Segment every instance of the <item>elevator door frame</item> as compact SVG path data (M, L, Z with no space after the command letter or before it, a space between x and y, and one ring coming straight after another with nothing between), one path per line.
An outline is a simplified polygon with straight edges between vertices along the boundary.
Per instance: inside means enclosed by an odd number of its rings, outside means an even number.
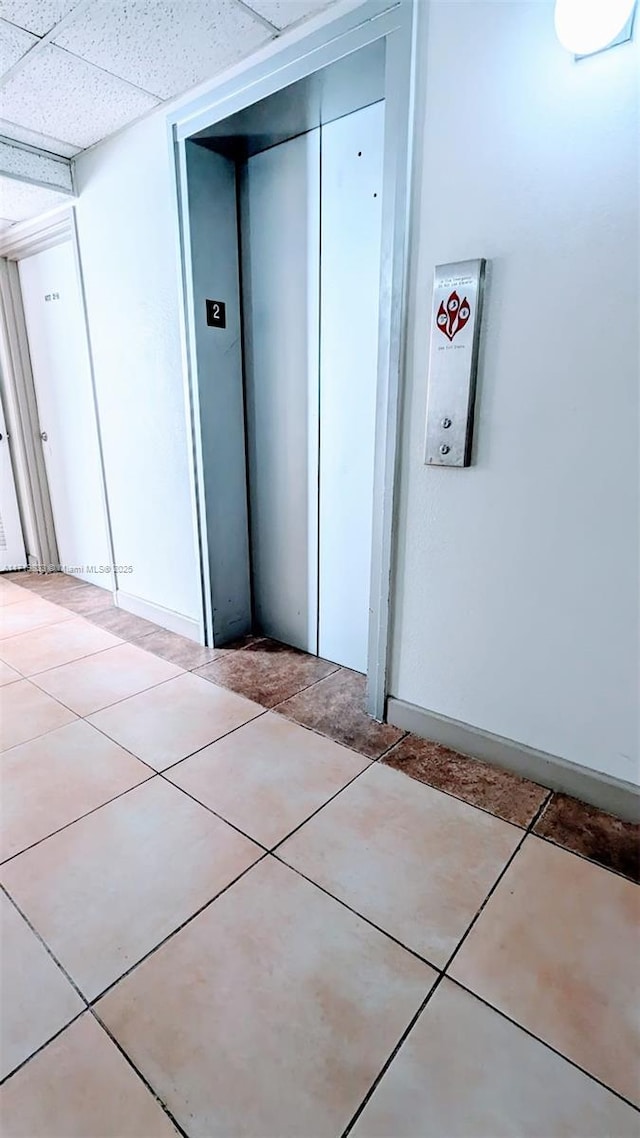
M385 133L383 175L382 231L371 586L367 680L367 708L372 715L383 720L386 708L390 618L390 599L396 518L398 431L404 357L408 263L409 203L413 126L414 55L416 7L412 0L401 0L391 8L387 0L369 0L364 4L337 18L327 13L326 22L311 32L302 27L281 45L276 41L263 51L261 61L238 69L233 77L213 85L208 91L177 109L166 118L175 174L175 194L181 274L183 375L192 454L191 488L194 523L198 537L202 606L200 629L202 642L213 645L213 620L210 587L209 549L204 494L205 475L200 430L200 395L196 351L196 316L188 196L187 143L190 137L380 39L385 39Z

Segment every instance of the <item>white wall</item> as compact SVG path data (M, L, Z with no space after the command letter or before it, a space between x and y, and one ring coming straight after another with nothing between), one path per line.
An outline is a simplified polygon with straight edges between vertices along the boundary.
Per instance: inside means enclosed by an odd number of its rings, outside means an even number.
M416 234L408 383L402 444L400 530L395 589L391 692L406 701L625 779L638 780L634 681L637 669L637 206L636 42L576 65L554 38L551 0L438 0L429 7L419 0L422 17L428 13L427 65L419 84L422 173ZM78 159L79 227L105 450L116 557L136 565L130 590L143 598L192 617L199 611L179 342L176 260L164 111ZM491 260L474 463L469 470L427 469L423 464L430 287L434 263L484 255Z
M627 780L639 781L637 753L638 552L638 193L638 41L576 64L554 39L552 2L476 2L432 3L421 92L424 120L419 127L423 163L410 352L403 449L391 693L417 705ZM491 259L473 467L467 470L425 468L423 458L430 291L434 264L480 256Z
M133 574L121 577L119 587L141 599L197 621L200 615L199 586L192 510L178 310L177 246L165 114L156 114L78 158L76 166L78 226L116 562L133 565Z

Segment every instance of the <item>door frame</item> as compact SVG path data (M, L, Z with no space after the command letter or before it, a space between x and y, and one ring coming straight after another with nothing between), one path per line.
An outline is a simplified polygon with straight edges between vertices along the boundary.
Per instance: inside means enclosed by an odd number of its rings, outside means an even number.
M104 575L112 592L117 588L111 524L106 489L105 472L83 278L77 231L75 208L65 206L34 220L14 225L0 235L0 379L18 499L29 568L44 570L60 565L52 506L43 452L40 442L40 427L18 267L21 260L60 245L70 243L77 277L88 355L92 407L97 431L102 508L104 513L111 571Z
M192 265L190 249L186 144L191 136L383 37L386 50L385 83L385 134L383 180L382 227L372 555L367 680L367 709L376 719L385 718L390 634L390 603L396 524L398 441L405 352L413 133L417 3L412 0L368 0L344 14L327 13L323 25L307 32L304 27L258 53L258 61L237 67L232 75L167 115L168 140L174 173L173 188L177 220L183 377L191 460L191 499L198 544L201 593L201 632L204 643L213 644L207 529L204 501L204 470L201 444Z

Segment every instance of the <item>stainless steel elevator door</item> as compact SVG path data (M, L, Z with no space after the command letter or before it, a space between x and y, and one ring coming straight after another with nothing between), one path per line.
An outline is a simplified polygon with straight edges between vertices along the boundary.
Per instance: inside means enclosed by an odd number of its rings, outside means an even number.
M338 119L322 128L320 351L319 654L362 673L367 671L377 379L384 111L383 101Z
M256 625L266 634L312 653L317 653L318 563L318 421L320 158L320 132L318 128L248 159L242 185L241 226L244 343L253 607Z
M366 671L369 613L377 369L384 104L380 102L248 159L242 181L240 220L241 233L245 375L253 605L256 625L269 636L361 671Z

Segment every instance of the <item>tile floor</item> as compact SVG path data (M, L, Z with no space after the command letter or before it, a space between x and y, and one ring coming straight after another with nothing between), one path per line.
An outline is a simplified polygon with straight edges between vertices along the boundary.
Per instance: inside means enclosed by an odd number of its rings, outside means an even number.
M109 594L71 578L23 573L0 578L2 1012L0 1132L8 1138L334 1138L639 1138L640 1068L638 828L515 776L371 720L364 713L362 676L256 636L228 649L206 649L113 607Z

